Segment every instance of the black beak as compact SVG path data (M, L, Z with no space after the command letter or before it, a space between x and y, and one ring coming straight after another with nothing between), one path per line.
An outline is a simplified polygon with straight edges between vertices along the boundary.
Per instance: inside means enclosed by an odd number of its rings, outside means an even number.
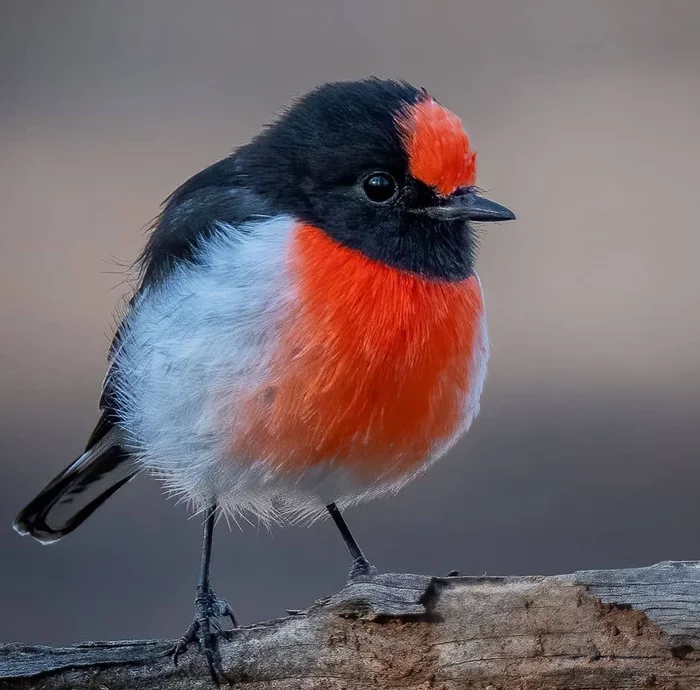
M515 216L513 212L504 206L485 198L472 193L468 193L461 196L457 196L452 203L456 206L455 210L466 220L484 222L494 222L515 220Z
M504 206L478 195L472 188L459 189L442 203L438 205L420 209L420 213L448 220L461 220L481 222L497 222L515 220L515 214Z

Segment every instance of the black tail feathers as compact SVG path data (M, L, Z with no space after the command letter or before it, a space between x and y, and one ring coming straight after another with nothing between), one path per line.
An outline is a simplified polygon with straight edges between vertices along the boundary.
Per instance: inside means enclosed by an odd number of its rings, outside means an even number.
M74 530L92 514L109 497L138 473L139 469L129 454L121 447L118 431L113 427L74 462L50 482L16 517L12 527L20 534L31 536L44 544L53 543Z

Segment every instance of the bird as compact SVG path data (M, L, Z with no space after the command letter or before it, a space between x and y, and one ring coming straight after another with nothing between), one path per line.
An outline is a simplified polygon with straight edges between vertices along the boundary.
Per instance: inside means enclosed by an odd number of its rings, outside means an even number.
M407 82L372 77L324 84L297 98L246 144L189 178L164 201L135 265L137 282L114 335L99 404L100 416L83 453L40 492L15 518L14 530L49 545L75 530L111 495L142 471L160 479L167 493L184 498L203 519L204 534L193 621L170 652L175 662L193 644L202 650L214 683L222 679L218 641L226 618L238 625L230 604L216 595L210 581L212 534L218 517L252 516L268 524L332 517L352 558L350 580L372 577L375 572L342 516L347 507L394 494L444 455L469 428L477 414L490 350L483 294L475 267L481 224L515 219L511 210L487 198L476 184L476 154L460 118L426 91Z

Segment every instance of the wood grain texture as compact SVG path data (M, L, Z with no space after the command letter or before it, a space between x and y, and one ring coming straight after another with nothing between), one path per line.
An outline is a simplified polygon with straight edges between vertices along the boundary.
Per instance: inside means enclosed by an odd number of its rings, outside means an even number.
M333 690L363 688L418 690L615 690L619 689L696 690L700 687L700 562L666 562L651 567L605 571L584 571L569 575L542 577L432 577L402 574L385 574L351 584L339 592L289 617L238 629L230 642L221 640L223 666L234 686L251 690ZM33 647L16 644L0 645L0 686L4 689L192 689L213 687L200 654L188 651L177 669L162 654L171 642L154 640L90 643L64 648Z

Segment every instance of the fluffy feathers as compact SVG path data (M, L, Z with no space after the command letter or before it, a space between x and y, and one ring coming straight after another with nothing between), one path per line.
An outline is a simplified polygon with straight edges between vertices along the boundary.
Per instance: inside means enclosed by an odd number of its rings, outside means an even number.
M316 230L282 217L237 228L221 225L191 263L177 266L163 283L144 291L133 307L114 358L116 398L128 448L142 466L162 477L170 490L203 509L215 498L224 511L234 515L248 511L267 521L317 514L330 499L343 506L396 490L449 447L476 415L488 351L478 279L444 285L401 273L344 248Z

